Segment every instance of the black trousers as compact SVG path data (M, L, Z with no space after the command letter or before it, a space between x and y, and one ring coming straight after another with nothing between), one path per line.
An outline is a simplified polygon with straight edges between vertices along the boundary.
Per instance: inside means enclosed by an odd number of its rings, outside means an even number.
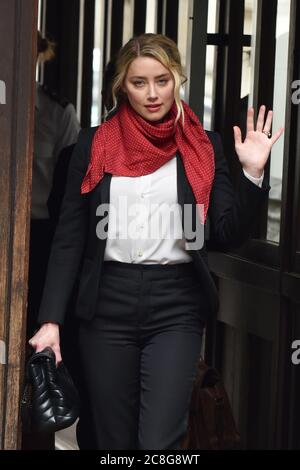
M185 263L173 265L142 265L109 261L104 263L95 317L89 322L82 322L79 328L79 346L84 376L95 435L95 445L97 449L105 450L140 449L154 450L163 449L180 449L180 442L187 430L189 406L201 346L204 323L201 313L205 300L193 263Z

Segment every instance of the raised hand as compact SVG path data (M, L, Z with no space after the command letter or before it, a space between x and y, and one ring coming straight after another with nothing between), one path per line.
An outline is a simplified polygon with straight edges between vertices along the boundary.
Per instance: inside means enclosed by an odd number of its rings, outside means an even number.
M260 107L255 130L254 125L254 109L249 107L247 114L247 132L244 142L242 142L241 129L237 126L233 126L235 143L235 149L242 166L245 171L254 177L260 177L262 174L270 153L272 147L279 138L285 129L282 127L272 136L270 131L272 122L273 113L270 109L265 122L265 116L266 108L264 104Z

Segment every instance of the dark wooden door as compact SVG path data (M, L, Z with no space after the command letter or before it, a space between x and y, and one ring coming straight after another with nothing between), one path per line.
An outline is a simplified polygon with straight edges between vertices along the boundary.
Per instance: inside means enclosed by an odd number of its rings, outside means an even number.
M33 136L35 67L36 47L37 0L0 0L0 80L2 93L0 99L0 149L1 161L0 184L0 217L1 221L0 238L0 338L1 344L0 379L0 449L15 449L20 448L21 435L20 428L19 406L24 364L24 349L26 316L29 236L30 214L31 175Z

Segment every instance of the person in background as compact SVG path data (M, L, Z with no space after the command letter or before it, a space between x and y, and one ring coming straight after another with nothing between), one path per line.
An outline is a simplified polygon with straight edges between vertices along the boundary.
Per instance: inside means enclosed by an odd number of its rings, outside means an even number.
M204 130L199 120L187 103L180 99L180 87L185 79L177 46L168 36L148 33L133 38L119 50L111 88L115 114L98 127L82 130L70 162L67 186L52 247L43 296L38 318L39 329L28 343L39 352L48 346L54 350L57 363L61 362L60 331L64 323L68 302L78 275L80 279L75 314L80 319L79 338L82 371L87 391L85 399L89 404L95 436L95 450L148 449L180 449L187 427L190 400L202 343L203 329L218 307L218 294L209 270L206 253L206 241L194 248L188 228L183 222L183 210L193 209L193 219L204 225L209 217L210 227L208 244L223 249L241 246L249 236L259 209L266 199L270 188L264 170L272 147L282 134L283 128L271 135L272 113L261 106L255 124L253 107L248 110L246 136L243 141L239 127L234 127L235 148L241 167L239 187L234 192L219 133ZM163 222L157 237L157 216L158 206ZM176 203L182 210L169 213ZM137 205L144 209L136 212Z
M32 177L31 219L30 238L29 281L27 333L30 337L36 327L36 321L42 293L50 248L54 230L54 225L49 215L47 203L51 189L54 170L60 155L64 148L77 142L80 127L74 106L65 99L61 99L55 92L37 82L36 87L35 112L34 141ZM37 63L47 62L53 59L55 55L54 49L55 45L38 31L37 36Z

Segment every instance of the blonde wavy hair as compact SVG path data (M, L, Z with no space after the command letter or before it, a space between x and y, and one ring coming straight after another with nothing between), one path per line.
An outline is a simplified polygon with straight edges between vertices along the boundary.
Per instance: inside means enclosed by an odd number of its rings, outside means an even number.
M115 60L115 72L111 86L111 91L113 106L109 111L109 113L115 110L120 103L126 96L122 89L127 73L129 67L132 61L138 57L143 56L151 57L159 61L165 67L169 70L173 77L174 81L174 97L177 109L177 114L174 125L176 125L181 115L184 124L184 112L180 97L180 86L188 80L183 72L179 50L175 42L166 36L161 34L146 33L132 38L119 50Z

